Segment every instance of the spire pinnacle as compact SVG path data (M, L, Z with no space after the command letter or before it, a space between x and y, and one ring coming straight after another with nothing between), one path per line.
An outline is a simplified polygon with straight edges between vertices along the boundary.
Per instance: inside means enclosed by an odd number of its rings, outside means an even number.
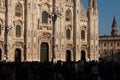
M114 16L112 27L117 27L116 17Z
M93 5L94 9L97 9L97 1L95 0L93 1Z
M111 35L113 36L117 36L118 34L118 29L116 19L114 15L114 17L112 27Z
M89 0L89 8L91 9L93 6L93 0Z
M89 9L92 9L96 10L97 8L97 0L89 0Z

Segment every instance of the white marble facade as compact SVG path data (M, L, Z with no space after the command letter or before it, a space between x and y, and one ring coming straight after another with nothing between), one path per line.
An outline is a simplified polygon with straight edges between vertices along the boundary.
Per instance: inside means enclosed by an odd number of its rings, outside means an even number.
M52 0L0 0L0 54L1 60L4 60L7 55L7 62L8 61L13 61L18 60L25 61L23 60L30 61L51 61L53 56L52 51L52 39L53 35L52 33L53 29L52 18L46 16L46 12L48 14L52 14L53 4ZM87 11L82 4L82 0L55 0L55 13L59 12L61 15L57 17L56 23L55 26L55 61L60 60L64 61L69 60L73 61L84 60L88 60L86 61L93 60L98 60L98 51L99 53L98 46L98 15L97 4L96 0L89 0L89 6ZM5 41L5 29L6 25L8 27L7 30L8 30L7 39L7 54L6 56L5 53L4 47ZM24 57L26 54L26 58ZM25 49L26 46L26 51Z

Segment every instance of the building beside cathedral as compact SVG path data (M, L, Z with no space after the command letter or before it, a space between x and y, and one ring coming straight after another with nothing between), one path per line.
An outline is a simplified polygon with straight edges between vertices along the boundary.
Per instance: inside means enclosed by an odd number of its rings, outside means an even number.
M114 17L112 26L111 35L107 35L101 36L99 38L100 54L105 60L112 61L118 61L116 62L120 61L120 36L118 32L118 28L116 20L116 18Z
M0 0L0 60L15 61L39 61L43 62L46 61L50 61L53 59L57 61L58 60L66 61L91 60L98 60L99 47L98 24L98 11L97 4L96 0L89 0L89 3L88 10L85 9L83 5L81 0ZM58 18L54 21L53 17L54 17ZM55 22L55 24L52 23ZM54 41L54 46L53 44Z

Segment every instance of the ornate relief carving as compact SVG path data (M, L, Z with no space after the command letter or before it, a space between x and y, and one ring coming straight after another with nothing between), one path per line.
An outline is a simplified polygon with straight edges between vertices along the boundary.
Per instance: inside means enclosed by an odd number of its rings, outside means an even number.
M51 34L46 32L45 32L40 35L42 36L39 36L38 41L44 40L42 41L47 40L47 41L51 40Z
M67 44L66 47L68 49L72 49L73 47L73 45L71 44Z
M50 10L51 4L47 2L44 2L40 1L42 2L38 4L39 6L44 8L45 10L47 6L48 10L49 8Z
M15 47L22 47L23 48L24 47L24 43L22 42L17 42L12 46Z
M39 25L38 28L40 30L47 28L45 29L50 30L52 29L52 27L48 25L43 25L45 26L42 25Z
M87 49L87 45L82 45L82 49L85 50L83 49Z
M87 27L84 25L85 26L81 26L80 29L83 30L87 30Z
M21 20L14 20L13 22L15 27L15 25L22 25L23 23L23 21Z
M50 39L51 37L52 36L48 33L43 33L41 37L43 38L41 39Z
M65 28L68 29L72 30L72 26L73 25L69 24L68 25L67 24Z

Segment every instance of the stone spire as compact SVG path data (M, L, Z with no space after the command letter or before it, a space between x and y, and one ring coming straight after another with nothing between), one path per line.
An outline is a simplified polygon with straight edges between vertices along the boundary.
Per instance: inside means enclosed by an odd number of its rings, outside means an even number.
M99 43L98 40L99 42L98 37L98 13L97 4L97 0L89 0L89 6L87 16L88 14L88 27L89 25L88 32L88 37L89 35L88 39L88 43L89 49L88 49L90 53L91 57L92 55L93 60L97 60L98 58L98 49L97 49L99 44L97 43ZM92 35L91 33L92 31Z
M95 0L93 2L93 8L96 9L97 9L97 1Z
M89 9L93 8L93 0L89 0Z
M96 9L97 7L97 1L95 0L89 0L89 8L92 9L90 8Z
M118 29L116 19L114 16L112 27L111 35L113 36L117 36L118 34Z

